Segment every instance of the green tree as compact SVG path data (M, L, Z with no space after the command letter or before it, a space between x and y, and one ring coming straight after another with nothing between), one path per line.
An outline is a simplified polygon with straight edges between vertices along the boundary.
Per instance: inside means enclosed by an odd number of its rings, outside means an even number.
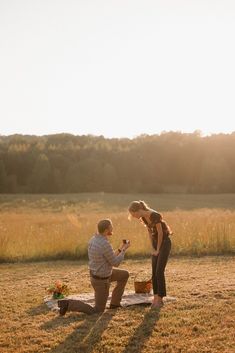
M0 193L6 193L7 191L7 176L5 168L5 166L2 160L0 160Z
M31 187L31 191L34 193L50 192L49 187L49 183L51 170L50 163L46 154L40 154L34 166L29 182Z
M9 193L16 193L18 192L18 188L17 177L14 175L10 175L7 180L7 189Z

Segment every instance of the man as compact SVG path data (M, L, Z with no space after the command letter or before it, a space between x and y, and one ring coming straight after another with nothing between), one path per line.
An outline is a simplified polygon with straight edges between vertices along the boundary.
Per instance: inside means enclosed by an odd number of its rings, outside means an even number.
M130 243L122 244L115 253L109 241L109 237L113 234L113 226L110 219L103 219L98 224L98 232L91 239L89 243L88 250L90 277L91 283L93 287L95 295L95 305L94 307L79 300L59 300L58 305L60 309L60 315L64 315L68 311L77 311L89 314L99 313L105 310L106 305L109 294L110 282L116 282L116 285L112 292L110 307L112 309L121 307L120 303L121 301L125 286L127 282L129 275L128 271L119 269L115 269L112 267L118 267L124 258L125 252L130 245Z

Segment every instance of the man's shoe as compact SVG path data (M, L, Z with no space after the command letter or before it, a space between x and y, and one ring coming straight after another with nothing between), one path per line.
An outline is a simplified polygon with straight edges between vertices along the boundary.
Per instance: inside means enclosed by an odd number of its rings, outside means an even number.
M64 316L68 309L69 301L67 300L59 300L58 303L58 307L60 308L59 311L60 316Z
M119 304L119 305L110 304L110 308L109 306L110 309L115 309L122 308L122 305Z

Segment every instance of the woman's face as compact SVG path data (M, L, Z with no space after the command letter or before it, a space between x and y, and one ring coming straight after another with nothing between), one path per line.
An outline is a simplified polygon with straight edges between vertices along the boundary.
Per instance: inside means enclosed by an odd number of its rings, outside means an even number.
M131 216L134 218L135 218L139 219L141 217L140 212L141 211L137 211L135 212L130 212Z

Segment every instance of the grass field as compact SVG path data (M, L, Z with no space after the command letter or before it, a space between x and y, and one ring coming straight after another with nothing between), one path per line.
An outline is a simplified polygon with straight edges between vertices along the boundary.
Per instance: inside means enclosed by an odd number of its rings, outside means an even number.
M234 353L235 301L235 263L233 257L204 257L202 258L170 258L166 271L168 295L175 296L177 300L166 304L160 313L145 306L138 306L115 310L108 310L101 316L87 316L81 313L69 313L64 317L60 317L55 313L49 310L43 302L46 287L55 280L60 279L68 283L71 293L92 292L88 276L87 263L79 261L65 261L19 264L0 264L0 286L1 290L0 303L0 349L1 353L138 353ZM130 274L127 289L134 290L133 281L135 275L141 270L150 271L150 260L126 260L120 267L129 269Z
M5 262L59 259L81 259L87 257L87 244L90 237L96 230L96 224L102 218L112 218L114 226L114 233L112 241L114 247L118 247L123 238L129 238L132 244L127 256L134 258L141 256L148 256L150 248L146 230L137 220L128 221L127 207L130 201L141 198L145 200L154 208L161 212L171 227L174 233L172 237L172 255L214 255L235 254L235 195L231 194L225 195L125 195L103 194L80 194L72 195L0 195L0 261Z
M235 195L183 195L179 194L155 195L120 195L99 193L95 194L60 195L0 195L0 277L0 353L139 353L234 353L235 275L235 263L234 259L235 247ZM176 297L177 301L166 304L160 313L147 307L139 306L116 310L107 310L102 316L71 313L62 318L48 309L43 302L46 287L58 279L68 283L71 293L92 292L88 274L87 253L87 242L96 229L97 222L102 218L112 218L114 226L114 233L111 240L114 247L118 247L123 237L131 239L131 246L128 250L125 261L120 267L128 269L131 275L126 288L134 290L133 280L136 274L142 270L150 273L150 250L146 229L136 220L128 221L127 209L129 202L138 199L143 199L153 208L161 212L173 230L171 255L166 271L168 294Z
M58 194L54 195L46 194L41 194L37 195L31 194L0 194L0 210L22 209L31 210L35 209L38 210L59 212L65 209L69 210L98 211L101 209L105 211L122 211L126 210L130 202L134 200L145 200L153 208L162 211L184 210L203 209L214 209L235 210L235 194L161 194L123 194L101 193L82 193L78 194Z

